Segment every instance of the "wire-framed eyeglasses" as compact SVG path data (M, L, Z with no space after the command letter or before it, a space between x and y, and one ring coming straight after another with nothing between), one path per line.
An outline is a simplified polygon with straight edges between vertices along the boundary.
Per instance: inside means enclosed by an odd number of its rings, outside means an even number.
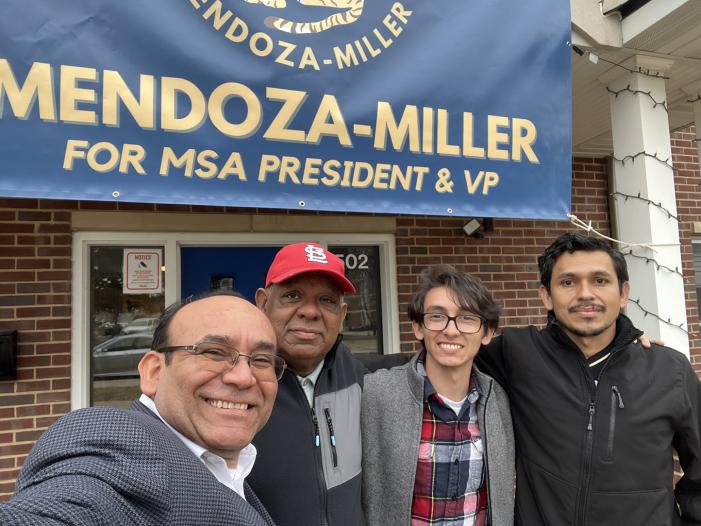
M461 314L454 316L449 316L443 313L429 313L421 313L423 326L428 330L437 331L442 331L446 329L451 321L453 321L458 331L465 334L470 334L477 333L481 328L484 322L481 317L469 314Z
M275 382L281 379L287 364L282 357L265 352L260 352L249 355L243 354L222 344L209 342L204 342L193 345L165 346L154 350L164 353L178 351L186 351L197 360L198 367L215 373L222 374L234 367L242 357L248 359L249 366L252 374L257 380L265 382Z

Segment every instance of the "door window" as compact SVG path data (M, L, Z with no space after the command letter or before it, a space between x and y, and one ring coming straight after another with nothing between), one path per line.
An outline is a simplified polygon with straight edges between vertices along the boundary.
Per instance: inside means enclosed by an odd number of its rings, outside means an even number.
M345 297L348 309L343 331L345 344L355 353L382 353L383 345L381 300L382 296L382 289L380 275L380 266L379 247L375 245L362 246L352 245L332 245L327 248L344 261L347 276L356 288L356 294Z
M132 276L149 288L148 292L134 291L125 286L125 271L130 272L124 253L134 247L120 246L92 246L90 250L90 348L90 391L91 405L106 405L126 407L140 395L137 366L141 358L150 348L152 336L164 307L162 261L139 263L138 268L132 271ZM163 254L162 246L150 247L138 247L139 251ZM150 275L148 271L161 274L160 278ZM149 270L148 265L157 265Z

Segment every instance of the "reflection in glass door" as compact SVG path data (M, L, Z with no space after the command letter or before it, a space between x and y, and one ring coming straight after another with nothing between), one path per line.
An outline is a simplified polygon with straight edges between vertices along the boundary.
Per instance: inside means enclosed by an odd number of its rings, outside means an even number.
M150 348L153 333L164 307L164 276L163 247L93 246L90 250L90 364L90 404L126 407L140 395L137 366L141 358Z

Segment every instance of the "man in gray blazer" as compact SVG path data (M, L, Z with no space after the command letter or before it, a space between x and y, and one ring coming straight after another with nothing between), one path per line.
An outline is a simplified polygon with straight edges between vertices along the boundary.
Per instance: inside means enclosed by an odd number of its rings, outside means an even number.
M255 460L256 450L249 442L268 420L277 391L277 381L284 371L284 361L276 355L276 335L264 314L244 299L228 294L216 294L185 304L172 305L164 313L154 335L152 350L145 355L139 366L142 397L127 411L102 406L79 410L62 417L44 433L30 453L17 480L17 492L9 502L0 504L0 525L27 526L71 525L76 526L195 526L273 526L273 521L244 480Z

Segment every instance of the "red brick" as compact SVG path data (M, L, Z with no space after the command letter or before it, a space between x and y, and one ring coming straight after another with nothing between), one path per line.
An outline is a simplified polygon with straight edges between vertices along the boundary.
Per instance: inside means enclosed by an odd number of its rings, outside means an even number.
M68 281L71 277L71 273L68 271L37 271L37 281Z
M53 242L54 246L63 245L71 246L72 242L72 236L70 235L54 235L53 238Z
M37 355L44 354L67 353L70 353L70 343L38 343L35 348L35 352Z
M17 293L36 293L49 292L51 288L50 283L41 283L32 282L28 283L17 283Z
M33 418L25 418L23 419L14 419L0 420L0 431L4 431L22 429L32 429L35 425ZM0 458L0 469L2 469L2 461ZM14 461L12 466L14 468Z
M60 257L71 258L71 248L63 246L59 247L52 246L50 247L36 247L37 256Z
M51 269L51 259L17 259L17 269Z
M32 355L30 356L18 356L17 363L18 368L27 368L42 367L51 365L51 357L47 355L42 355L38 356Z
M16 309L16 314L17 318L27 318L46 317L51 315L51 311L50 307L24 307Z
M18 211L17 215L18 221L52 221L51 212L32 211Z
M5 208L12 208L35 209L38 207L38 201L34 199L12 198L0 198L0 207Z
M38 229L36 230L40 233L63 233L70 232L70 225L67 223L50 223L48 224L42 223L38 225Z
M54 415L62 415L68 413L70 410L70 403L66 402L62 402L64 403L57 403L51 404L51 413Z
M70 295L60 294L53 295L38 295L36 298L36 305L61 305L70 304L71 300Z
M17 236L17 243L20 245L48 245L52 243L51 236L47 235L23 236Z
M41 430L23 431L19 431L15 433L16 438L14 439L18 442L36 441L43 432L45 430Z
M65 200L40 200L39 204L39 208L44 209L54 209L58 208L73 209L79 209L79 201Z
M55 354L51 356L51 365L54 366L66 365L70 365L71 361L71 358L69 354Z
M51 341L51 332L47 331L20 331L18 334L18 343L23 344L29 343L44 342Z
M51 307L51 316L58 317L67 317L71 315L71 308L69 307Z
M56 367L49 367L36 369L36 378L41 379L66 378L70 377L70 367L66 366L58 366ZM52 401L63 400L63 398L52 398L56 393L37 394L37 403L51 402Z
M0 281L12 281L16 282L25 281L35 281L35 273L30 271L0 271Z
M51 284L51 291L55 293L67 292L71 292L71 286L70 282L56 282Z
M24 233L31 233L35 231L35 225L31 223L0 223L0 232L7 233L18 233L16 234Z
M0 306L19 306L34 305L36 302L36 297L33 295L14 295L10 296L0 296Z
M17 394L13 395L3 395L0 399L0 406L12 406L32 404L35 402L34 395L30 394Z
M35 328L36 324L35 320L0 320L0 330L32 330Z
M61 269L70 269L72 264L72 263L70 259L60 258L56 258L52 260L51 268L56 270Z
M51 414L51 406L47 404L41 405L33 405L21 407L17 407L15 410L18 418L43 415L47 415Z
M29 453L33 445L33 441L32 443L28 443L5 445L0 445L0 456L5 456L25 454Z

